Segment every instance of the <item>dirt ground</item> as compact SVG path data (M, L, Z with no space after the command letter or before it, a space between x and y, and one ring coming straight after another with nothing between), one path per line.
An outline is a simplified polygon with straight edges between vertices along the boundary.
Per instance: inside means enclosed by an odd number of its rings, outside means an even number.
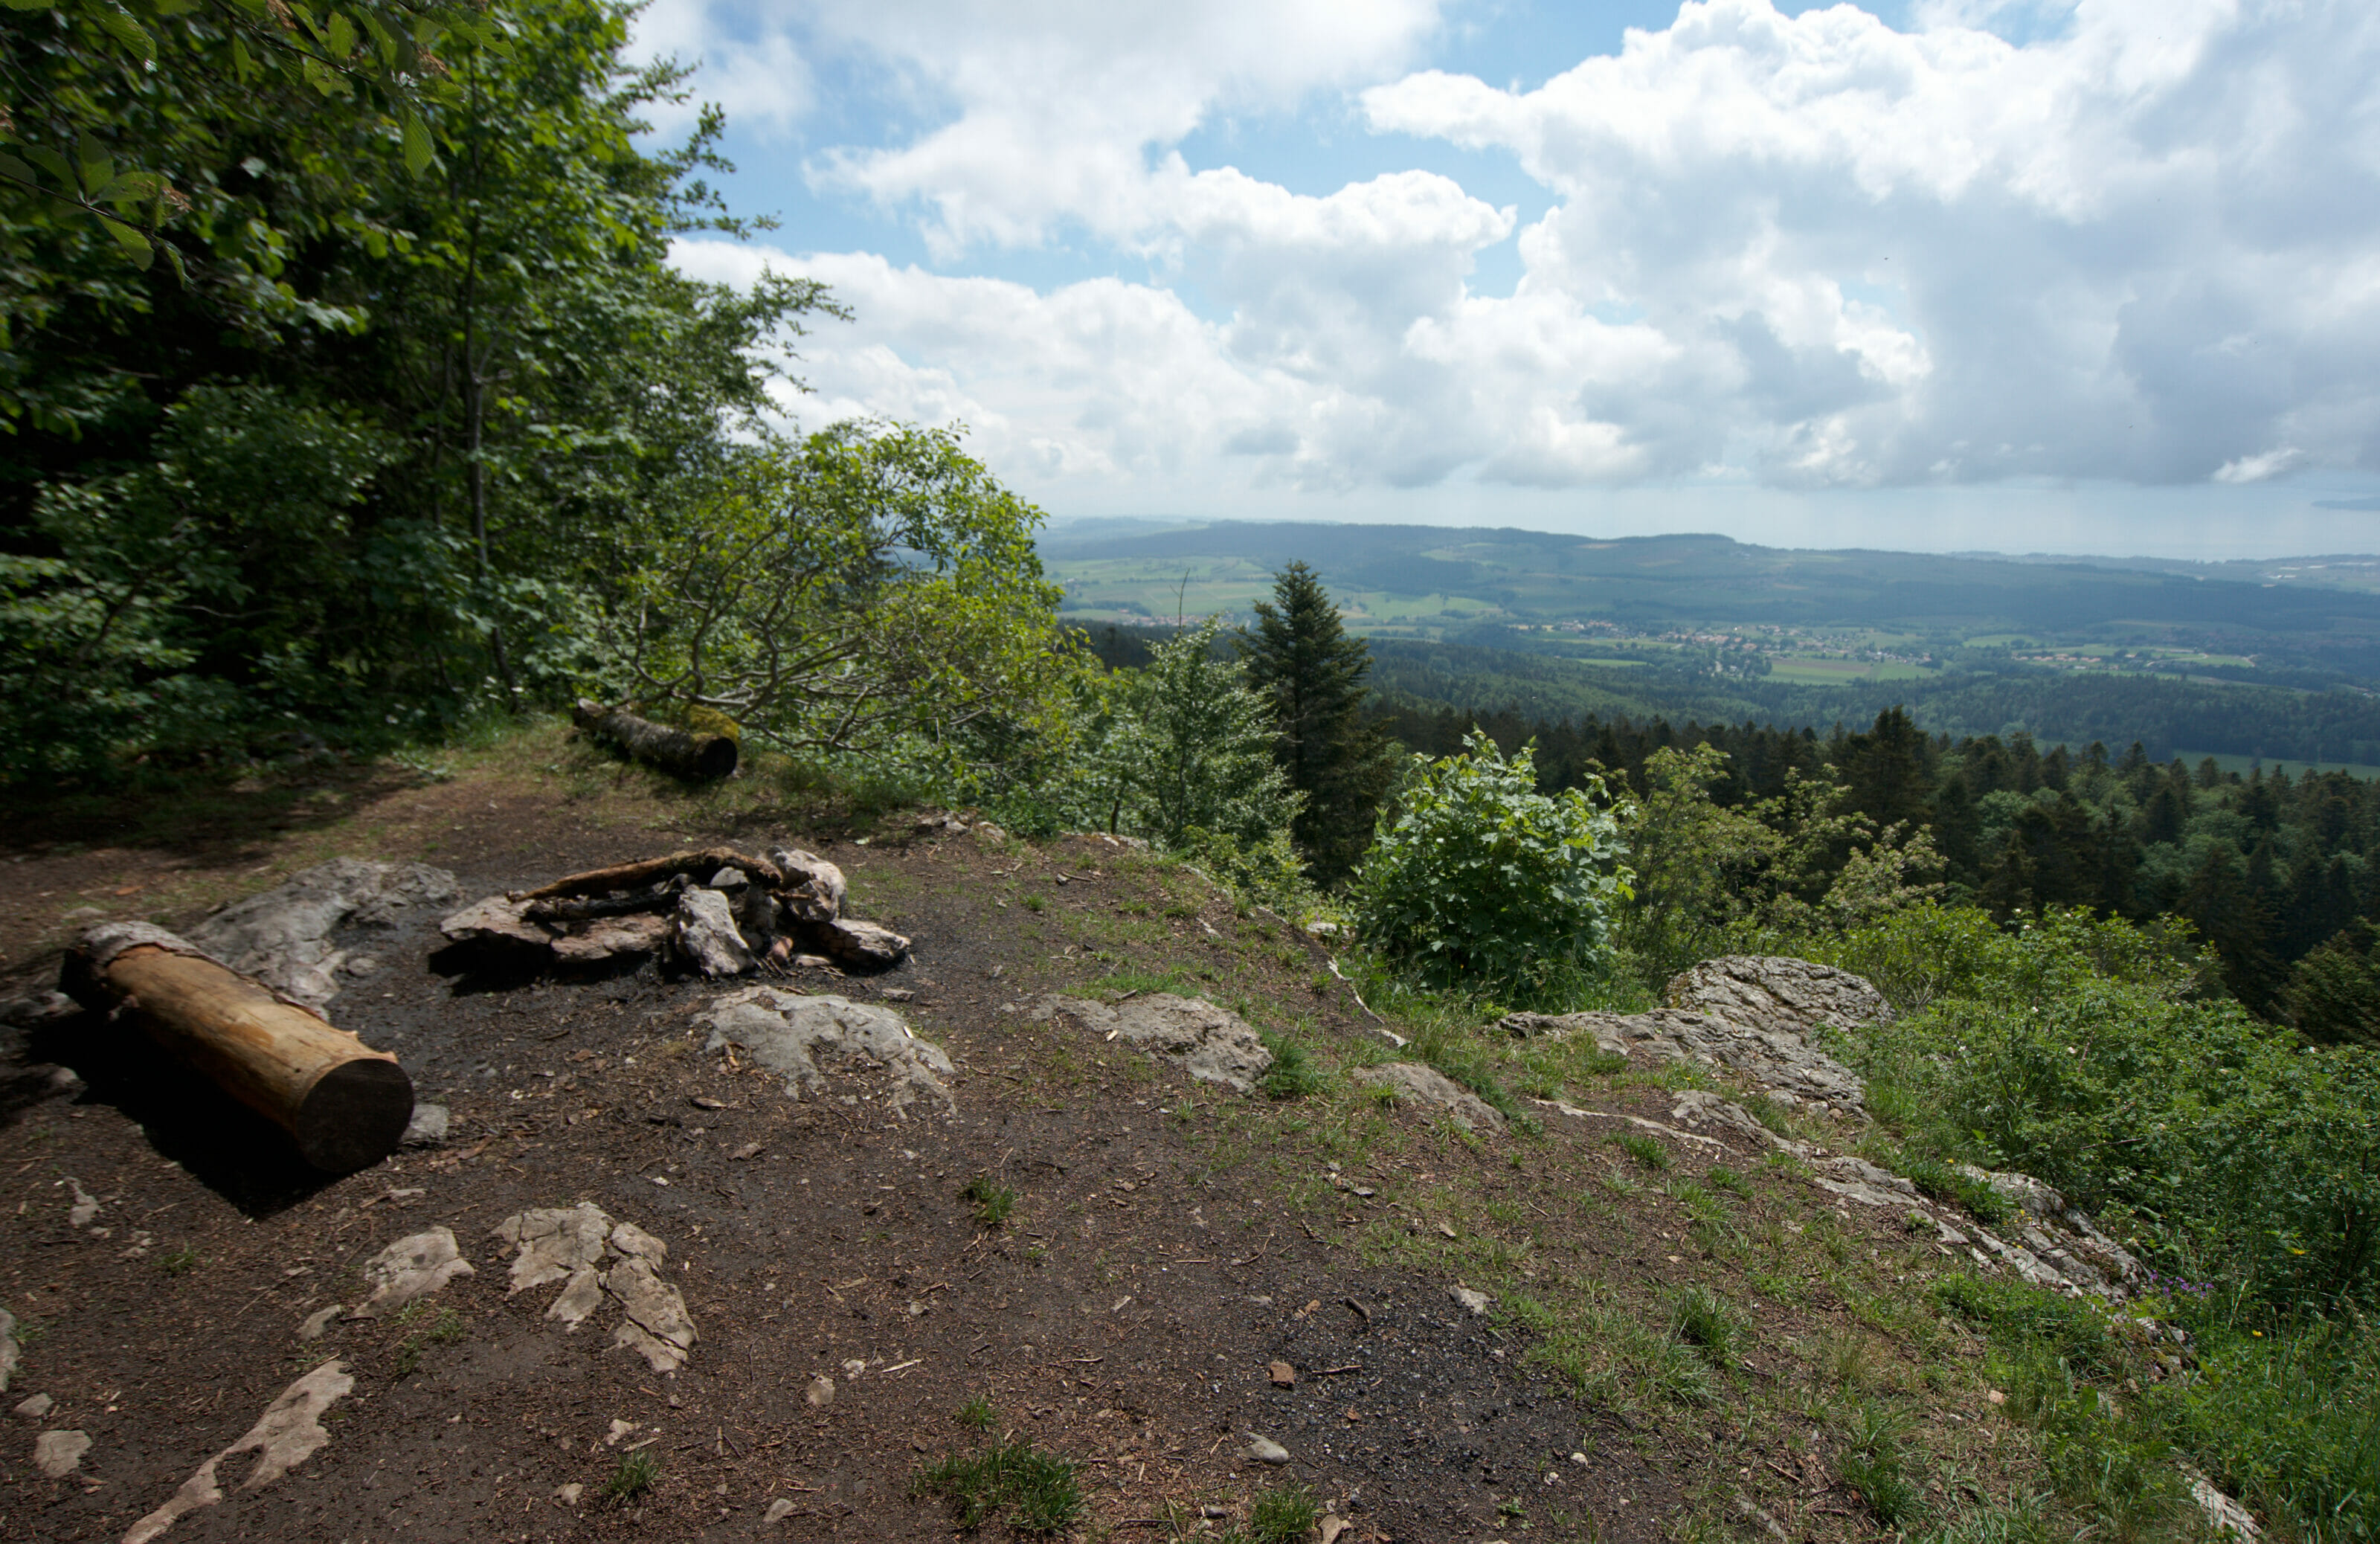
M20 825L0 863L0 948L12 989L49 983L70 903L176 923L330 853L433 862L458 874L463 901L686 844L795 842L822 852L852 876L854 910L912 937L912 960L871 979L806 971L793 985L896 1006L956 1063L955 1113L895 1115L862 1079L796 1100L778 1077L705 1052L689 1021L727 986L643 969L596 979L493 979L457 969L428 913L341 943L377 961L327 1012L406 1064L420 1098L450 1108L449 1140L336 1180L308 1171L260 1121L88 1015L14 1033L0 1075L0 1294L25 1347L0 1409L42 1393L55 1404L39 1418L0 1414L1 1539L116 1539L252 1425L293 1379L335 1357L355 1383L324 1418L329 1442L273 1486L243 1492L247 1456L225 1461L222 1502L184 1515L165 1537L178 1540L947 1539L950 1507L914 1485L925 1465L1013 1435L1083 1465L1087 1538L1163 1539L1231 1530L1265 1492L1302 1485L1365 1540L1672 1538L1686 1520L1753 1502L1793 1538L1874 1537L1829 1477L1820 1429L1790 1398L1827 1333L1870 1337L1887 1360L1908 1354L1862 1292L1909 1273L1889 1220L1843 1215L1826 1260L1752 1287L1665 1192L1613 1179L1609 1131L1588 1121L1482 1137L1346 1088L1291 1102L1233 1093L1027 1009L1047 992L1198 991L1309 1046L1331 1072L1393 1052L1300 934L1234 908L1196 875L1091 837L1033 845L913 837L906 820L800 830L781 812L642 803L635 787L597 796L577 780L468 772L439 784L357 773L277 823L221 809L138 827ZM598 1318L570 1332L543 1317L553 1288L509 1295L501 1219L585 1199L659 1237L700 1337L684 1370L657 1375ZM1663 1290L1707 1279L1728 1286L1755 1331L1715 1402L1592 1397L1515 1300L1615 1280L1647 1319ZM475 1270L410 1315L298 1331L319 1309L361 1299L360 1265L394 1239L445 1224ZM1740 1229L1775 1228L1820 1208L1783 1181L1742 1205ZM91 1445L66 1478L42 1478L29 1460L41 1430L80 1430ZM1625 1076L1564 1098L1660 1116L1665 1091ZM980 1175L1016 1198L996 1227L963 1192ZM1985 1453L1985 1422L1951 1413L1943 1441ZM613 1495L632 1453L654 1458L649 1488ZM1452 1296L1462 1283L1496 1288L1498 1307L1475 1316ZM1289 1450L1277 1466L1250 1457L1252 1435ZM970 1401L990 1408L989 1432L959 1419ZM1951 1408L1982 1385L1956 1367Z

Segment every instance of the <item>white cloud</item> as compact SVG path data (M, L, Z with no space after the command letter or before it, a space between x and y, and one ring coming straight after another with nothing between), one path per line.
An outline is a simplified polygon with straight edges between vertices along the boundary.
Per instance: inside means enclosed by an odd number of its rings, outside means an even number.
M2380 63L2380 15L2367 6L2233 0L2084 0L2060 33L2019 48L1937 7L1931 28L1903 34L1847 6L1786 18L1763 0L1711 0L1527 93L1427 71L1364 94L1375 128L1509 151L1561 201L1525 244L1530 282L1582 308L1632 307L1677 347L1718 356L1703 379L1722 388L1694 403L1699 439L1742 443L1761 475L1786 485L1984 480L2037 474L2183 481L2262 464L2261 449L2281 440L2305 447L2286 463L2370 461L2380 375L2346 357L2380 334L2373 237L2380 233L2372 72ZM1698 449L1673 433L1649 460L1670 465Z
M942 103L947 121L906 144L838 151L820 163L820 178L892 206L920 206L941 250L953 253L974 244L1033 245L1061 223L1078 222L1103 237L1129 244L1171 223L1168 196L1184 187L1178 164L1153 174L1149 155L1175 145L1220 111L1292 109L1310 92L1362 85L1407 62L1437 22L1438 0L1023 0L990 7L966 0L827 0L814 7L819 31L891 68L921 99Z
M815 74L795 38L772 25L765 9L715 0L651 0L632 22L632 57L670 57L697 71L698 96L686 103L655 103L646 115L662 130L680 133L691 128L703 102L720 104L739 128L758 124L771 138L784 138L817 103Z
M1038 0L992 9L944 0L813 0L771 29L697 0L664 0L642 23L652 37L752 39L743 81L786 80L775 123L796 128L830 57L926 127L811 153L813 180L917 221L933 269L853 252L802 257L858 314L810 340L806 419L847 410L969 422L1004 476L1094 499L1169 488L1208 508L1273 490L1609 486L1676 479L1756 480L1783 490L1992 483L2011 478L2241 484L2320 467L2380 467L2380 8L2349 0L1923 0L1906 33L1845 4L1785 18L1766 0L1706 0L1528 91L1411 66L1435 35L1436 1L1220 0L1206 6ZM1381 171L1316 197L1227 167L1192 170L1176 147L1223 115L1291 113L1354 92ZM1528 225L1439 172L1407 169L1413 137L1508 155L1553 199ZM983 255L1048 243L1062 232L1135 273L1042 289L965 274ZM1510 295L1474 290L1478 255L1515 238L1523 277ZM723 274L757 263L758 250L696 241L679 250L691 270Z

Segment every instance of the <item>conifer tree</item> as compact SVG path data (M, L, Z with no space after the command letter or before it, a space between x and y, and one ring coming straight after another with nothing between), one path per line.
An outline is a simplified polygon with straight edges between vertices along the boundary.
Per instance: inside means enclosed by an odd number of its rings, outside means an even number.
M1293 561L1276 576L1273 602L1257 602L1257 629L1240 639L1251 686L1270 704L1277 731L1274 756L1293 789L1306 796L1294 826L1294 838L1324 882L1351 871L1371 841L1377 810L1395 773L1391 748L1362 717L1371 663L1367 644L1346 634L1326 589L1307 565Z

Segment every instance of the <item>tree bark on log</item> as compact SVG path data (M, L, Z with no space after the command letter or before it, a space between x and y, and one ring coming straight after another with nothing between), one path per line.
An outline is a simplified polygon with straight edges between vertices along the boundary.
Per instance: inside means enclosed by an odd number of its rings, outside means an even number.
M626 755L691 782L714 781L733 773L737 764L739 750L736 740L727 736L697 736L581 699L574 708L573 718L581 729L617 745Z
M409 1077L395 1059L231 970L176 936L148 925L117 923L94 926L67 955L62 986L84 1006L128 1019L165 1051L288 1133L307 1162L331 1173L347 1173L377 1162L397 1148L413 1112L414 1096Z
M571 875L536 889L512 894L511 900L540 901L636 890L683 873L706 880L722 868L740 869L752 881L774 889L785 882L783 873L774 863L722 846L711 846Z

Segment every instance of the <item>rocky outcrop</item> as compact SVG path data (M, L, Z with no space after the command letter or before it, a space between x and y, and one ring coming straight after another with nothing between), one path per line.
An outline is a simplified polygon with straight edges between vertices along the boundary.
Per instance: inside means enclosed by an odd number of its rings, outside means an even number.
M1132 996L1113 1004L1059 995L1042 1000L1031 1016L1047 1023L1061 1015L1073 1019L1105 1039L1118 1039L1179 1065L1194 1078L1223 1085L1245 1094L1271 1065L1272 1058L1257 1031L1240 1017L1204 999L1157 993Z
M1354 1070L1350 1076L1353 1083L1388 1091L1389 1097L1401 1103L1409 1102L1444 1111L1447 1118L1468 1131L1502 1131L1507 1124L1501 1112L1433 1067L1419 1063L1395 1062Z
M1693 1062L1727 1071L1771 1100L1851 1116L1864 1115L1863 1081L1819 1043L1823 1032L1852 1033L1892 1017L1889 1004L1865 979L1828 967L1781 957L1728 956L1705 962L1672 979L1666 992L1671 1006L1646 1014L1509 1015L1500 1023L1510 1034L1531 1037L1585 1036L1607 1053L1656 1063ZM1811 1182L1843 1205L1891 1208L1931 1225L1942 1249L1964 1252L1981 1266L2007 1268L2035 1285L2119 1299L2140 1269L2138 1262L2053 1188L2023 1173L1968 1169L1969 1177L1987 1184L2012 1205L2013 1220L1986 1226L1924 1195L1910 1180L1873 1163L1772 1129L1738 1102L1708 1090L1680 1090L1668 1125L1634 1117L1599 1116L1556 1100L1538 1102L1564 1116L1627 1120L1684 1142L1742 1141L1784 1152L1806 1165Z
M1864 1085L1860 1077L1797 1030L1755 1027L1708 1015L1664 1009L1635 1016L1597 1012L1555 1015L1528 1013L1510 1014L1500 1023L1510 1034L1533 1038L1588 1037L1605 1052L1658 1063L1695 1062L1728 1069L1782 1102L1817 1104L1850 1115L1863 1112Z
M1806 1037L1822 1027L1846 1031L1892 1020L1893 1011L1882 994L1865 979L1836 968L1790 957L1731 955L1707 960L1670 979L1663 994L1668 1008L1719 1019L1751 1029Z
M717 998L694 1022L710 1031L705 1050L714 1052L733 1047L754 1063L785 1076L788 1093L818 1092L832 1073L856 1073L883 1081L885 1100L898 1117L922 1101L948 1115L956 1106L945 1079L954 1076L953 1064L940 1047L914 1036L900 1015L888 1008L853 1003L835 995L808 996L759 986Z
M223 908L185 932L188 941L234 971L256 980L286 1000L319 1013L339 992L342 976L366 975L378 967L368 952L336 950L329 940L341 927L393 928L411 907L451 901L457 893L456 878L449 871L417 863L389 864L342 857L299 872L279 885Z
M617 1222L593 1204L582 1201L573 1208L537 1208L506 1217L492 1233L515 1250L508 1295L560 1281L565 1283L545 1312L572 1332L608 1301L619 1307L623 1318L614 1331L613 1344L638 1351L654 1372L673 1373L685 1366L698 1337L680 1292L663 1278L667 1250L662 1241L631 1222Z

